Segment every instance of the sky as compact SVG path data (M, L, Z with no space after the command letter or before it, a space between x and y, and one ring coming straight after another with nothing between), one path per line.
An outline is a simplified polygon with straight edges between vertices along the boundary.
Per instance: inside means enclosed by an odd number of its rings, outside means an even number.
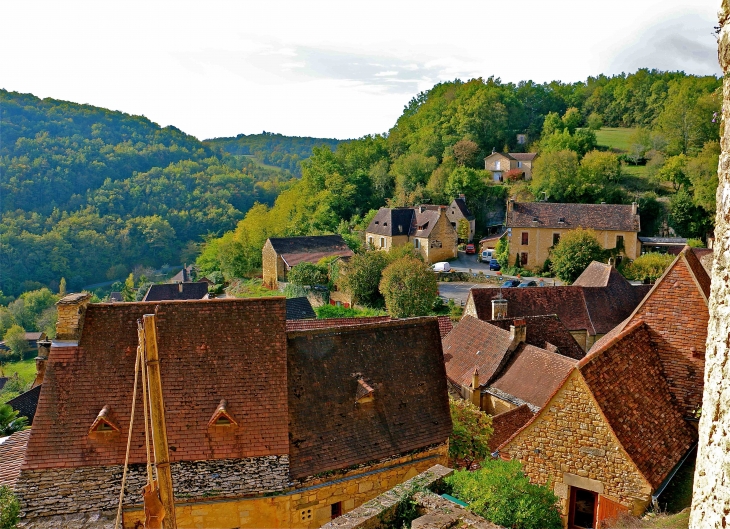
M299 136L350 138L388 131L412 97L441 81L493 76L507 82L580 81L591 75L631 72L642 67L720 75L714 29L721 0L485 0L433 2L403 0L295 1L160 1L90 2L5 1L0 10L0 88L144 115L162 126L173 125L201 139L266 131Z

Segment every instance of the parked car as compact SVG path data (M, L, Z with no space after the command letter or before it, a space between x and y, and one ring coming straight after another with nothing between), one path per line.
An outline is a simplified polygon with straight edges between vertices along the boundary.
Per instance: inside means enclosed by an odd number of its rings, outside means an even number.
M480 255L482 263L483 262L489 262L494 258L493 251L494 250L483 250Z
M538 286L537 282L533 280L529 281L525 281L519 284L518 287L534 287Z
M476 252L475 245L473 244L467 244L465 249L465 253L468 254L475 254Z
M489 262L489 270L492 271L498 271L502 268L501 267L499 263L498 260L492 258Z
M434 264L431 267L434 272L449 272L451 271L451 267L449 263L447 262L438 262Z
M520 285L520 280L516 279L510 279L503 282L502 287L508 288L512 287L516 287Z

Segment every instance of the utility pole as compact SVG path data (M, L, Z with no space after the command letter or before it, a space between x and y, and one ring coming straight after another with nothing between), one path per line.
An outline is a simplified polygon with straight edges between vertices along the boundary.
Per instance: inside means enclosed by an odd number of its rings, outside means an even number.
M164 529L177 529L172 481L165 418L165 409L163 400L156 331L156 324L155 315L144 315L144 325L147 359L146 365L149 388L149 394L153 444L160 500L164 507L165 515L162 522Z

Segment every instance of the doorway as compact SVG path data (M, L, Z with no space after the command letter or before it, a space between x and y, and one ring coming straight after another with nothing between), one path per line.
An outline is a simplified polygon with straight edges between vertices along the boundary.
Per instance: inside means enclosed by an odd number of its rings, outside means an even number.
M570 529L592 529L596 527L596 520L598 501L598 496L596 492L591 491L575 487L571 487L568 527Z

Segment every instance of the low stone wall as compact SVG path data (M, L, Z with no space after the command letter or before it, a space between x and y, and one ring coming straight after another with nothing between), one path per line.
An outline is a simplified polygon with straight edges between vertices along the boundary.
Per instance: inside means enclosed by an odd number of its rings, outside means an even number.
M22 471L18 481L17 492L21 505L21 516L25 518L96 512L116 509L122 480L123 467L118 465L106 467L84 467L72 469L60 468ZM289 460L288 455L251 458L172 463L171 467L175 497L179 499L217 497L236 497L256 493L263 494L283 491L288 485ZM146 465L131 465L128 471L124 504L130 506L141 503L141 490L146 482Z

